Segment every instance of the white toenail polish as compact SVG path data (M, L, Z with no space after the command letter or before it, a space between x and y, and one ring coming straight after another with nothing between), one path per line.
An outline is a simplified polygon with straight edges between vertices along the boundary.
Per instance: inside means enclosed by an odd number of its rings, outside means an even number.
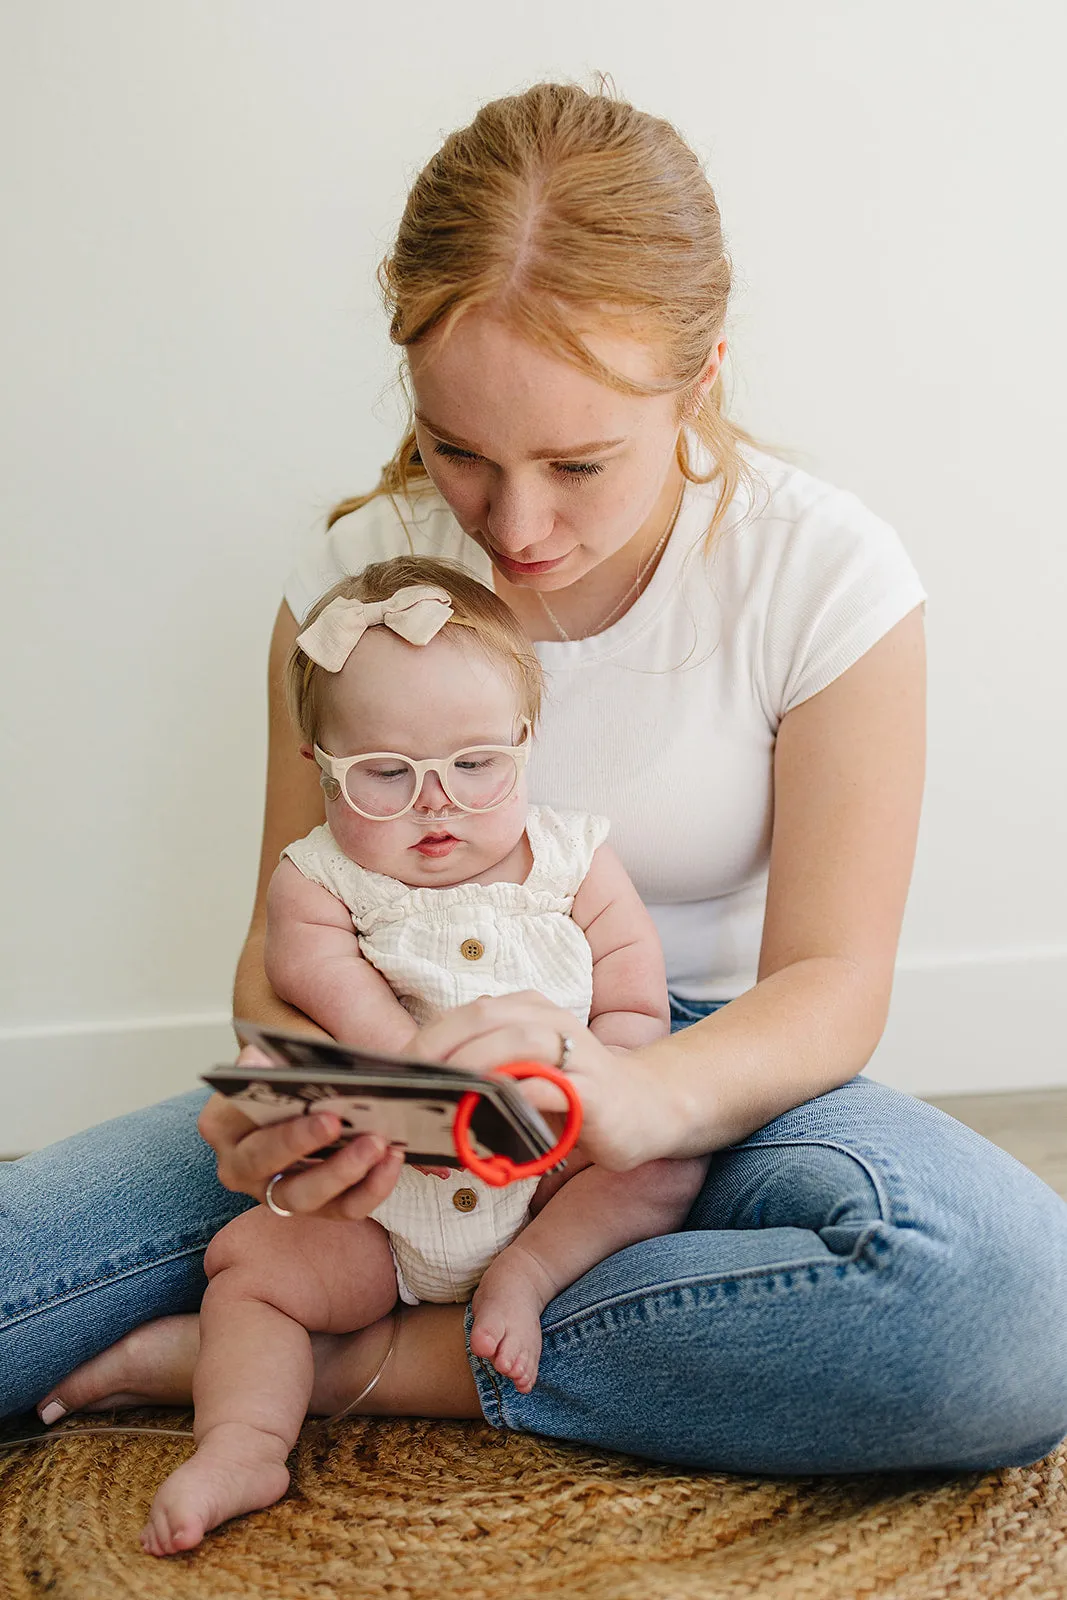
M67 1413L67 1407L61 1402L57 1400L51 1402L40 1412L40 1420L47 1426L52 1424Z

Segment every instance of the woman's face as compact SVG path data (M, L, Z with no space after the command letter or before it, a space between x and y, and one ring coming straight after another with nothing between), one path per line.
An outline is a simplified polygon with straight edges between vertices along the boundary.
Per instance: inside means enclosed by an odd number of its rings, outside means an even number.
M568 363L535 348L494 317L476 311L463 317L446 341L432 336L407 350L416 410L416 435L422 462L466 533L482 547L507 581L523 588L551 591L569 586L646 531L658 535L670 513L680 481L674 451L679 428L677 394L639 398L612 390ZM644 383L660 380L654 349L630 337L587 333L588 346L611 368Z

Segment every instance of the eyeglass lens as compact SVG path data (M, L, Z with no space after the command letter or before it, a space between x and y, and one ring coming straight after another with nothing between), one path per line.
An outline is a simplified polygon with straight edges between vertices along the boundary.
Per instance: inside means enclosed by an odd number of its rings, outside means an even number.
M510 753L486 749L473 749L461 753L447 766L442 786L453 803L474 811L490 809L506 798L515 786L518 775L515 759ZM416 772L411 763L402 757L391 757L387 760L372 757L354 763L346 770L345 783L348 797L359 810L376 818L385 819L398 815L406 809L416 794Z

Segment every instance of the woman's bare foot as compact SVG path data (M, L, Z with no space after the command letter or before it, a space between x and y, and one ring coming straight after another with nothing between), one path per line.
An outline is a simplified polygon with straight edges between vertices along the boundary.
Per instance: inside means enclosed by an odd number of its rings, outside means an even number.
M513 1243L491 1263L474 1294L472 1303L473 1319L470 1343L472 1353L490 1361L501 1375L508 1378L520 1392L527 1393L533 1388L538 1372L542 1343L540 1315L552 1293L540 1263L522 1247Z
M42 1421L52 1424L69 1412L103 1410L146 1405L191 1406L193 1373L199 1349L199 1318L194 1315L161 1318L138 1327L114 1345L72 1371L37 1404ZM465 1352L462 1305L425 1305L404 1312L403 1331L395 1353L361 1413L476 1418L482 1414ZM313 1335L315 1375L309 1410L312 1415L329 1416L344 1408L370 1380L388 1349L393 1330L391 1317L355 1335Z
M199 1319L195 1314L160 1318L135 1329L115 1344L73 1370L36 1406L42 1421L51 1425L68 1412L113 1409L150 1404L187 1405L191 1402L192 1376L199 1348Z
M161 1556L191 1549L200 1543L204 1534L229 1518L271 1505L284 1494L290 1479L285 1463L290 1446L282 1437L243 1423L221 1423L210 1429L200 1442L194 1456L168 1477L155 1496L147 1522L139 1537L146 1553Z
M76 1368L38 1403L37 1409L42 1421L52 1425L69 1412L113 1410L146 1405L188 1406L192 1405L192 1380L199 1349L199 1316L181 1315L156 1319L135 1329L107 1349ZM329 1414L359 1391L364 1366L369 1378L380 1355L375 1354L381 1335L376 1340L370 1331L346 1337L313 1336L317 1380L310 1408L315 1414Z

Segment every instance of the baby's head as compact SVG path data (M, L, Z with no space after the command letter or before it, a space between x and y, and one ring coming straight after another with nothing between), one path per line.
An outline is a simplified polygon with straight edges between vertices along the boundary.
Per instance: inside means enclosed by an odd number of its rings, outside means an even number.
M335 585L310 611L287 665L287 692L303 755L319 762L330 830L345 853L364 867L414 885L445 886L481 876L506 859L523 838L527 806L524 766L540 707L543 676L531 643L509 607L459 566L427 558L401 557L375 564ZM418 771L413 764L441 760L441 772Z

